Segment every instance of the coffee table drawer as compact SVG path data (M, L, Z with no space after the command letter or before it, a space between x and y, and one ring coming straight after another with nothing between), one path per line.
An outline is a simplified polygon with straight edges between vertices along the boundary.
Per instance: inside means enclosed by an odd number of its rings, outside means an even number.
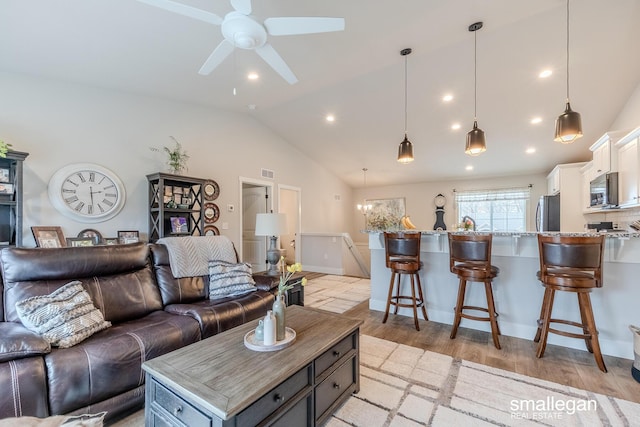
M236 416L236 427L251 427L255 426L288 402L300 392L307 388L310 390L313 385L311 370L311 365L308 365L263 396L246 409Z
M321 383L316 387L315 394L316 419L320 418L331 405L335 403L342 394L346 392L350 393L354 388L356 381L355 375L356 371L355 365L357 362L356 357L352 357L339 367Z
M315 372L316 378L320 377L327 369L342 358L351 350L356 348L356 336L352 333L332 347L315 360Z
M155 410L158 406L167 412L163 416L168 418L171 423L176 420L185 425L192 427L211 426L211 419L180 397L159 383L154 380L152 383L152 405Z

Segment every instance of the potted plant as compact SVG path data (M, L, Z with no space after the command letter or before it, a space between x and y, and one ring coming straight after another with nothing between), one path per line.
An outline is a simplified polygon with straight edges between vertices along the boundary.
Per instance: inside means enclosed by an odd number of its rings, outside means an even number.
M9 149L11 146L11 144L9 144L1 140L0 141L0 157L6 158L6 155L9 150Z
M186 163L189 158L188 154L183 149L180 143L172 136L171 137L175 143L175 147L171 149L165 146L164 149L168 156L167 164L170 168L171 173L177 174L181 174L183 171L187 170Z

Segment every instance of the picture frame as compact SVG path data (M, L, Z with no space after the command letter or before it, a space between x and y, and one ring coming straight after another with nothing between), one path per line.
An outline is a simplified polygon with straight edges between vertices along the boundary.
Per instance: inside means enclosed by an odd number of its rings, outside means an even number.
M95 246L95 239L90 237L67 237L66 239L67 247L80 247Z
M172 233L180 234L184 233L188 233L188 229L187 218L181 216L179 217L170 217L170 220Z
M14 186L12 183L4 182L0 182L0 194L13 194L14 190Z
M405 198L396 198L365 200L366 205L371 205L371 209L367 211L365 218L366 230L391 231L397 231L402 229L401 220L405 213Z
M139 242L139 231L135 230L126 230L124 231L118 231L118 239L121 245L122 244L127 244Z
M102 241L103 237L101 233L97 230L93 229L84 229L78 233L77 238L89 238L93 240L94 244L95 245L99 245ZM68 239L67 237L67 241L68 243ZM69 243L68 244L70 247Z
M8 168L0 168L0 183L6 183L10 182L10 169Z
M31 228L37 247L44 248L59 248L66 247L66 241L60 226L32 226Z
M103 244L106 245L116 245L120 244L120 239L117 237L106 237L108 238L103 238Z

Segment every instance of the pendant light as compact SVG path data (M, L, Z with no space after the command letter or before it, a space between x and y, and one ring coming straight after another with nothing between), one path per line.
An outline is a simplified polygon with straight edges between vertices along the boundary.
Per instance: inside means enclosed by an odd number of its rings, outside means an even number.
M476 22L468 27L469 31L474 32L474 122L472 130L467 133L466 142L465 153L472 156L476 156L487 150L486 149L485 134L477 125L477 38L476 31L482 28L483 24L482 22Z
M583 136L581 121L581 117L579 113L572 110L570 105L569 96L569 0L567 0L566 29L566 58L567 62L566 77L566 90L567 94L566 99L566 107L564 113L559 116L556 120L556 128L554 141L563 143L564 144L569 144L573 142L577 139Z
M367 212L372 209L372 205L367 203L365 199L363 204L359 204L358 203L357 208L360 212L366 216ZM366 190L367 183L366 178L366 173L368 170L367 168L363 168L362 171L363 171L364 183L364 189Z
M412 162L414 160L412 143L408 140L407 133L407 56L412 52L412 48L407 48L400 51L400 54L405 57L405 129L404 127L405 133L404 140L400 143L398 151L398 162L405 164Z

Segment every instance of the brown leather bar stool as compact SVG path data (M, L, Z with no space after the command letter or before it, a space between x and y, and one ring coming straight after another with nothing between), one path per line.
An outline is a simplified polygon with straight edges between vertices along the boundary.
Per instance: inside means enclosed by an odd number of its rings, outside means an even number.
M422 288L419 273L421 268L420 255L420 251L421 233L417 232L408 233L406 232L384 232L386 266L391 269L391 276L385 314L382 323L386 323L389 313L390 305L395 305L394 314L397 314L398 307L413 308L415 328L419 331L419 326L417 308L420 307L425 320L428 320ZM411 284L411 296L401 294L401 279L403 274L409 275ZM393 291L397 275L397 282L395 295Z
M459 286L453 326L450 336L451 340L455 338L462 318L480 321L487 321L491 323L492 336L494 344L497 349L501 348L499 341L500 330L497 321L497 316L492 289L492 281L499 273L498 267L491 265L492 234L459 234L449 233L450 271L459 277ZM480 282L484 283L487 302L487 308L475 306L464 305L467 282ZM488 317L482 317L463 312L465 310L474 310L488 313Z
M545 351L547 338L549 332L568 337L584 339L589 352L593 353L598 366L602 372L607 372L599 345L598 335L589 294L593 288L602 288L602 260L604 249L604 235L596 236L573 236L545 235L539 234L538 241L540 260L540 270L537 275L545 289L537 332L534 341L538 343L537 358L542 357ZM552 318L553 303L556 291L573 292L577 294L581 319L581 323L573 321ZM564 331L552 328L551 323L558 323L573 326L582 329L583 334Z

